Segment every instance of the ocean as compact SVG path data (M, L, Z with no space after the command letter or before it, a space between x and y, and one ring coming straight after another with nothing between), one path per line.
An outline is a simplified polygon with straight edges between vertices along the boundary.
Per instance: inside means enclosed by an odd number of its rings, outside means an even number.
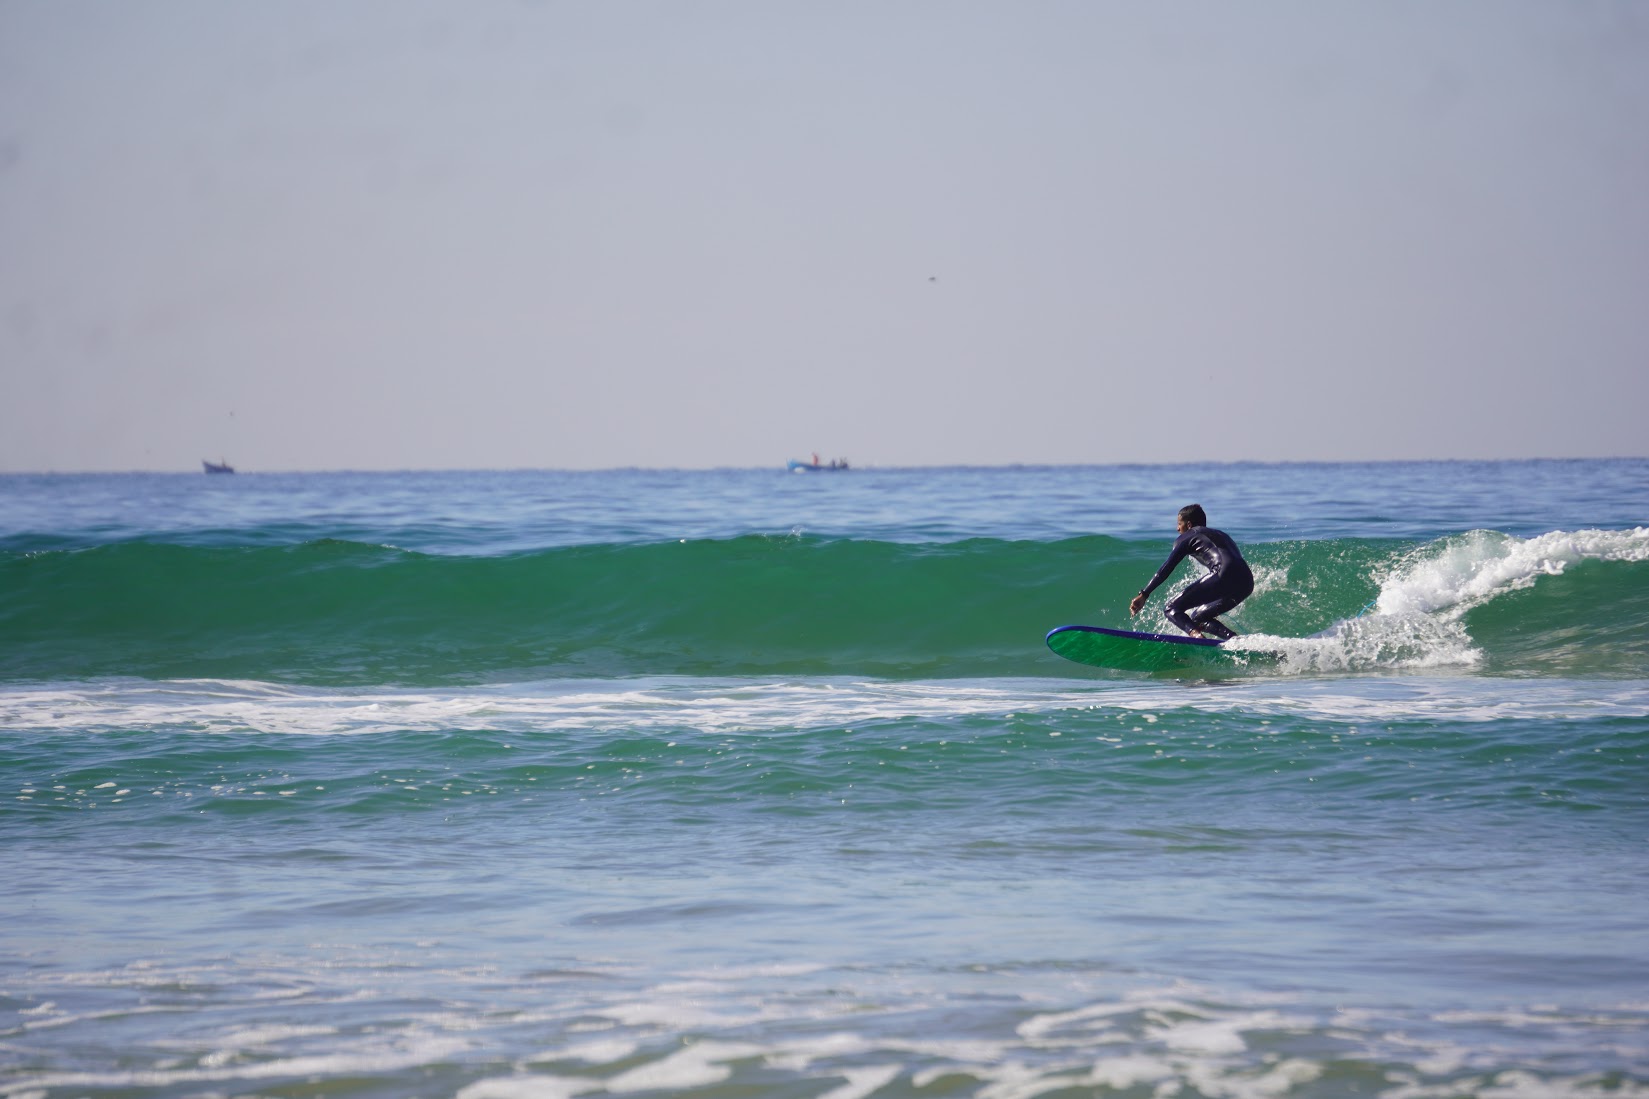
M1524 1099L1649 1095L1649 460L915 469L0 476L0 1096L555 1099L575 1096L980 1097ZM1168 553L1177 508L1196 501L1244 547L1259 584L1227 622L1281 659L1147 674L1063 662L1042 641L1059 624L1129 625L1126 604ZM1201 571L1189 561L1133 624L1157 630L1164 599Z

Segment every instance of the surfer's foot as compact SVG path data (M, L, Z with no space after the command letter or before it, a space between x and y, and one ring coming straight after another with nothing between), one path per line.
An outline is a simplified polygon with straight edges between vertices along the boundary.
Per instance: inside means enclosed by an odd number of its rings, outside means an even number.
M1238 633L1216 619L1201 624L1202 633L1209 634L1220 640L1228 640L1238 635ZM1203 636L1199 632L1193 636Z

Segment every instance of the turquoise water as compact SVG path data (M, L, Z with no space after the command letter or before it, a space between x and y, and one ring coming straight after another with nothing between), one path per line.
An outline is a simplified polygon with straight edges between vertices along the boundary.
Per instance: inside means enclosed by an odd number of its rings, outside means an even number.
M1649 1088L1649 461L895 470L793 475L777 471L0 477L0 833L7 839L0 930L0 1096L271 1095L526 1097L618 1094L720 1096L1537 1096L1641 1094ZM1052 625L1127 623L1125 603L1167 553L1175 509L1196 499L1246 547L1260 584L1230 621L1280 662L1159 675L1099 671L1058 660L1041 643Z

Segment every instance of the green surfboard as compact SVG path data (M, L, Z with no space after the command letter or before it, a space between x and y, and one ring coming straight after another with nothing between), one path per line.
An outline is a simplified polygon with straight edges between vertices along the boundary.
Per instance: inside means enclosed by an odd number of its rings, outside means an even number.
M1121 630L1095 626L1070 625L1056 628L1047 634L1046 643L1053 652L1066 659L1090 666L1120 670L1145 671L1233 664L1235 654L1223 651L1222 642L1214 639Z

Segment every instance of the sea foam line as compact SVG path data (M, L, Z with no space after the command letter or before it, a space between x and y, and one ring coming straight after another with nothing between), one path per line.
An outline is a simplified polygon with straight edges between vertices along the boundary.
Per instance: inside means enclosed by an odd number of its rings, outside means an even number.
M1649 716L1649 685L1634 681L1502 680L1421 675L1315 679L1281 678L1192 685L1176 681L1074 683L1067 680L899 681L659 678L478 686L458 690L384 689L362 692L244 682L109 680L0 690L0 726L13 734L144 730L201 735L265 734L331 736L463 730L505 732L566 731L758 733L773 735L855 727L881 722L944 721L1088 712L1288 715L1307 719L1417 721L1559 720Z
M1641 1050L1629 1040L1646 1025L1643 1005L1532 1008L1514 1003L1460 1010L1331 1006L1276 993L1244 995L1162 975L1014 966L951 971L856 966L655 974L587 960L553 984L483 966L446 969L446 996L432 1000L423 985L428 973L397 958L329 958L323 953L289 959L261 958L261 972L227 970L213 986L187 965L170 971L173 980L214 990L206 1006L181 1016L177 1035L128 1045L117 1058L103 1050L111 1017L100 1011L66 1015L64 1046L13 1033L37 1051L29 1066L0 1079L0 1095L26 1096L52 1089L200 1087L367 1077L391 1091L426 1082L433 1069L460 1099L508 1099L666 1091L710 1094L730 1080L749 1088L782 1081L843 1099L866 1096L902 1078L918 1089L944 1081L977 1096L1029 1097L1064 1088L1150 1088L1167 1095L1188 1089L1238 1099L1271 1099L1320 1079L1332 1064L1360 1063L1402 1094L1443 1097L1519 1083L1533 1096L1606 1095L1611 1072L1635 1078L1645 1070ZM131 996L125 973L33 973L14 990L26 999L86 994L116 1012ZM305 990L280 1020L243 990L270 976ZM321 1006L334 1010L347 994L351 1022L334 1028L297 1022ZM372 992L353 993L365 971ZM1280 1038L1297 1049L1281 1056Z

